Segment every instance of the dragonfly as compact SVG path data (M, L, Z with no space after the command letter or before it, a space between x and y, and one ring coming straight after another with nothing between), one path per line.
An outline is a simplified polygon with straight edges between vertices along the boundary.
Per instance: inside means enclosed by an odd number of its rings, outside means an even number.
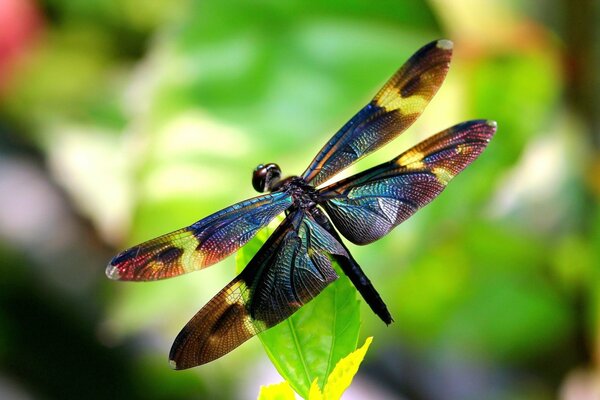
M340 236L357 245L366 245L381 238L440 194L451 179L476 159L486 147L498 128L496 122L488 120L473 120L457 124L430 137L391 160L349 177L329 183L335 175L397 137L420 116L445 79L452 56L453 42L443 39L427 44L410 57L366 106L359 111L328 141L301 175L283 178L280 167L275 163L259 164L253 172L252 185L261 195L227 207L189 226L126 249L111 260L105 272L110 279L125 281L150 281L173 277L213 265L235 252L278 216L283 214L284 218L243 270L194 315L174 340L169 357L171 366L176 369L186 369L210 362L228 353L255 335L284 321L338 278L333 262L345 273L373 312L387 325L393 321L386 305Z

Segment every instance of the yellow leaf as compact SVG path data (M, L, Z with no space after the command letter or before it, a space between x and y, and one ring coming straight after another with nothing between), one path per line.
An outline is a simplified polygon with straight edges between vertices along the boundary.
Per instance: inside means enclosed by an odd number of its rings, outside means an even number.
M360 365L372 341L372 337L368 337L366 340L364 345L339 361L329 376L324 389L324 394L323 398L326 400L336 400L340 399L343 393L350 385L354 376L357 372Z
M323 395L318 384L318 378L315 378L312 382L309 392L308 400L324 400Z
M266 386L261 386L258 398L258 400L295 400L295 394L293 390L287 382L287 380L278 384L274 384Z

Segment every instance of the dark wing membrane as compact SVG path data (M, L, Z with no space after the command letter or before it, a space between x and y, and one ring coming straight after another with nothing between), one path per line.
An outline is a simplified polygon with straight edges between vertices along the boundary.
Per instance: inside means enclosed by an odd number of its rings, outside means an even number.
M347 255L343 247L310 217L300 210L289 215L275 231L243 271L196 314L181 331L175 340L170 353L170 363L174 369L184 369L207 363L226 354L256 334L285 320L301 307L320 293L326 286L338 277L333 269L329 258L331 254Z
M477 158L488 144L496 129L496 123L492 121L477 120L459 124L439 133L424 141L392 160L356 175L333 184L320 190L320 202L344 237L356 244L368 244L380 238L439 195L451 179Z
M361 110L333 136L317 155L302 176L309 183L314 186L319 185L350 165L393 139L401 133L417 119L440 87L447 73L452 53L452 41L440 40L428 44L415 53L394 75L377 94L372 101Z
M209 216L190 226L132 247L122 252L112 259L106 270L107 276L115 280L144 281L168 278L207 267L223 259L241 247L274 218L288 208L293 203L288 193L280 192L256 197L233 205Z

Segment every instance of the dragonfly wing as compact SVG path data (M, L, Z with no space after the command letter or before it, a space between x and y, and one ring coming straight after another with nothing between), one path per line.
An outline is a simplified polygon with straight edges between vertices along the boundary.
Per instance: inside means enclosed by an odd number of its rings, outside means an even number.
M342 180L320 190L320 202L330 216L334 224L346 238L356 244L368 244L380 238L439 195L451 179L477 158L488 144L496 129L496 123L492 121L476 120L459 124L441 132L424 141L392 160L346 179Z
M122 252L112 259L105 272L110 278L118 280L144 281L168 278L207 267L221 260L234 252L242 246L275 217L287 209L293 203L288 193L278 192L249 199L233 205L207 217L189 226L132 247Z
M302 176L311 185L318 186L353 163L387 143L399 135L417 119L440 87L447 73L452 54L452 41L440 40L428 44L415 53L394 75L376 95L373 100L361 110L332 137L316 156Z
M212 299L192 318L175 339L170 354L171 365L177 369L184 369L207 363L224 355L258 333L280 323L320 293L326 286L337 278L328 255L335 254L343 255L347 254L339 242L302 211L296 211L284 220L241 273Z

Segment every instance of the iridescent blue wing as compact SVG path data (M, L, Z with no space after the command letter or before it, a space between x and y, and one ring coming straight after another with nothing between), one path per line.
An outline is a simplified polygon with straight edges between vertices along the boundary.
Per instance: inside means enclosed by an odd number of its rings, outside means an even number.
M278 192L260 196L240 202L213 214L189 226L132 247L122 252L112 259L106 270L107 277L118 280L141 281L162 279L201 269L211 265L234 253L275 217L287 209L293 203L288 193Z
M356 244L368 244L380 238L439 195L451 179L477 158L487 145L496 130L496 123L492 121L477 120L462 123L441 132L422 142L389 162L385 163L321 189L319 202L325 209L331 218L335 226L347 239Z
M452 54L452 42L444 39L428 44L416 52L394 75L376 95L373 100L361 110L332 137L316 156L302 176L307 182L316 187L353 163L387 143L399 135L417 119L440 87L447 73Z
M173 368L184 369L207 363L224 355L258 333L283 321L316 296L330 283L336 279L337 275L331 265L329 254L347 255L341 244L311 218L302 211L297 211L287 216L242 272L197 313L182 330L174 341L170 354L170 361Z

